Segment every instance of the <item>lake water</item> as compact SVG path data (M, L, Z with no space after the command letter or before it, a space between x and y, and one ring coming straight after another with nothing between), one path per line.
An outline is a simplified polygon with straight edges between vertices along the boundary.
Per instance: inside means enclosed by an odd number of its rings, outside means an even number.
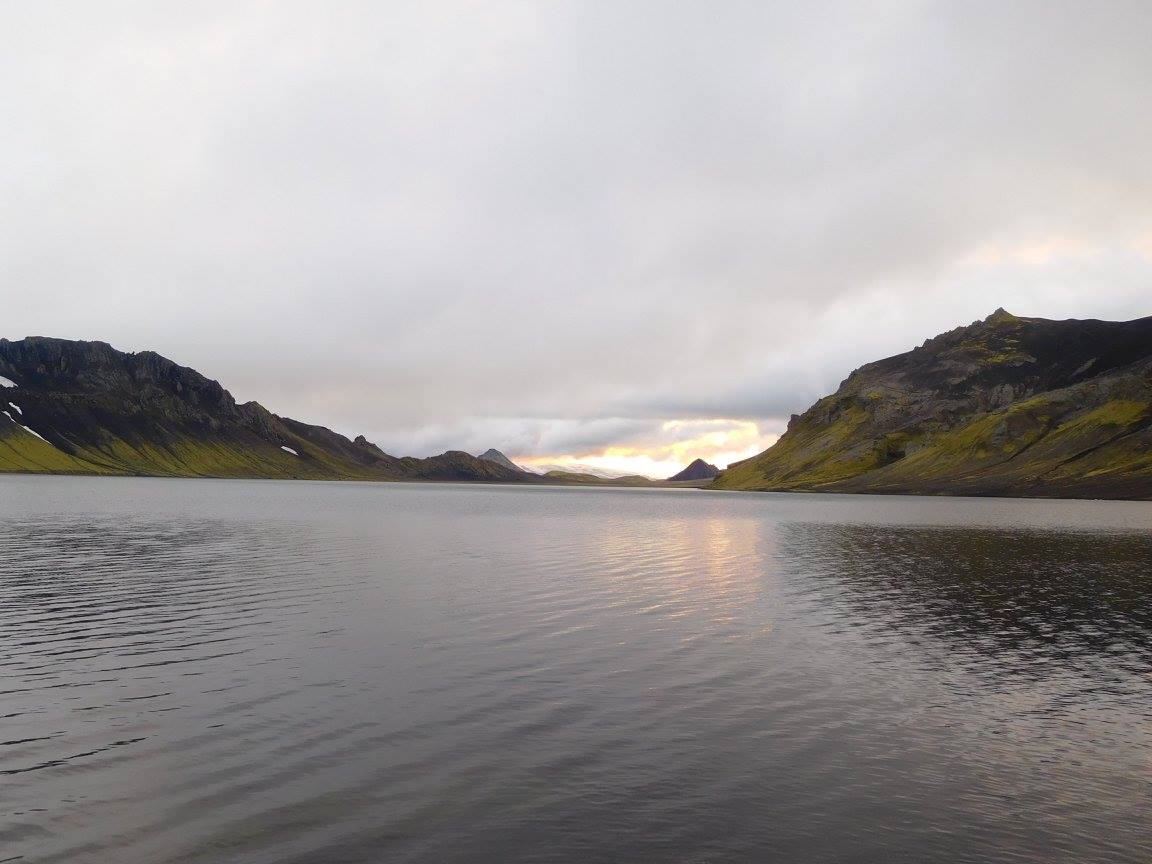
M0 862L324 862L1141 862L1152 860L1152 504L387 484L0 477Z

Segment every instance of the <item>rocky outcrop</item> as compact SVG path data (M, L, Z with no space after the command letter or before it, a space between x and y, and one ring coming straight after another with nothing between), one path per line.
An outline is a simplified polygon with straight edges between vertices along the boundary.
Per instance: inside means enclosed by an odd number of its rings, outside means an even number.
M1116 322L1021 318L999 310L988 318L934 338L910 352L866 365L853 372L835 392L792 420L782 438L765 453L728 467L714 482L715 488L740 489L1122 498L1152 498L1152 318Z

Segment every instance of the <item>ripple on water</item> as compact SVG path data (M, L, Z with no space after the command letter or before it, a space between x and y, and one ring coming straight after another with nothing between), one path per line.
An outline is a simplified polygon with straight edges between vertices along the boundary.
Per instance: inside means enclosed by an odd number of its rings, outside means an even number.
M1108 503L968 501L341 484L1 478L0 521L0 861L51 862L699 861L839 860L1143 862L1152 858L1152 662L1150 506Z

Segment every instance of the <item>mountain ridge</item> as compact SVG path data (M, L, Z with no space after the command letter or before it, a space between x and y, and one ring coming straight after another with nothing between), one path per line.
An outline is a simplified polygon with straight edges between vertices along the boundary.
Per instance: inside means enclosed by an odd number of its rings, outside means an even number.
M304 479L469 480L492 482L526 482L522 474L455 450L425 460L387 454L361 436L351 440L327 428L275 415L256 402L239 404L220 383L152 351L120 352L108 343L29 337L15 341L0 338L0 375L15 385L0 388L6 406L0 414L0 471L9 472Z
M553 474L584 475L596 478L600 480L613 480L644 475L627 475L619 470L607 469L585 463L573 462L571 463L548 463L533 466L535 470L545 475Z

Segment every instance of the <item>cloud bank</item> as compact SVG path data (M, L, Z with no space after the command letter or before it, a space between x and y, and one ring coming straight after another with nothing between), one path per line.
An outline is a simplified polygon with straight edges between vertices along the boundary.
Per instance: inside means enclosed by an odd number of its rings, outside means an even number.
M1147 159L1152 131L1152 8L1146 3L908 3L416 2L232 3L37 3L0 6L0 93L7 125L0 142L0 301L8 339L34 334L103 339L127 350L156 349L283 413L368 437L401 454L497 447L519 457L606 453L610 447L669 457L668 422L752 423L761 442L857 366L1004 307L1023 316L1129 318L1152 313L1152 199Z

